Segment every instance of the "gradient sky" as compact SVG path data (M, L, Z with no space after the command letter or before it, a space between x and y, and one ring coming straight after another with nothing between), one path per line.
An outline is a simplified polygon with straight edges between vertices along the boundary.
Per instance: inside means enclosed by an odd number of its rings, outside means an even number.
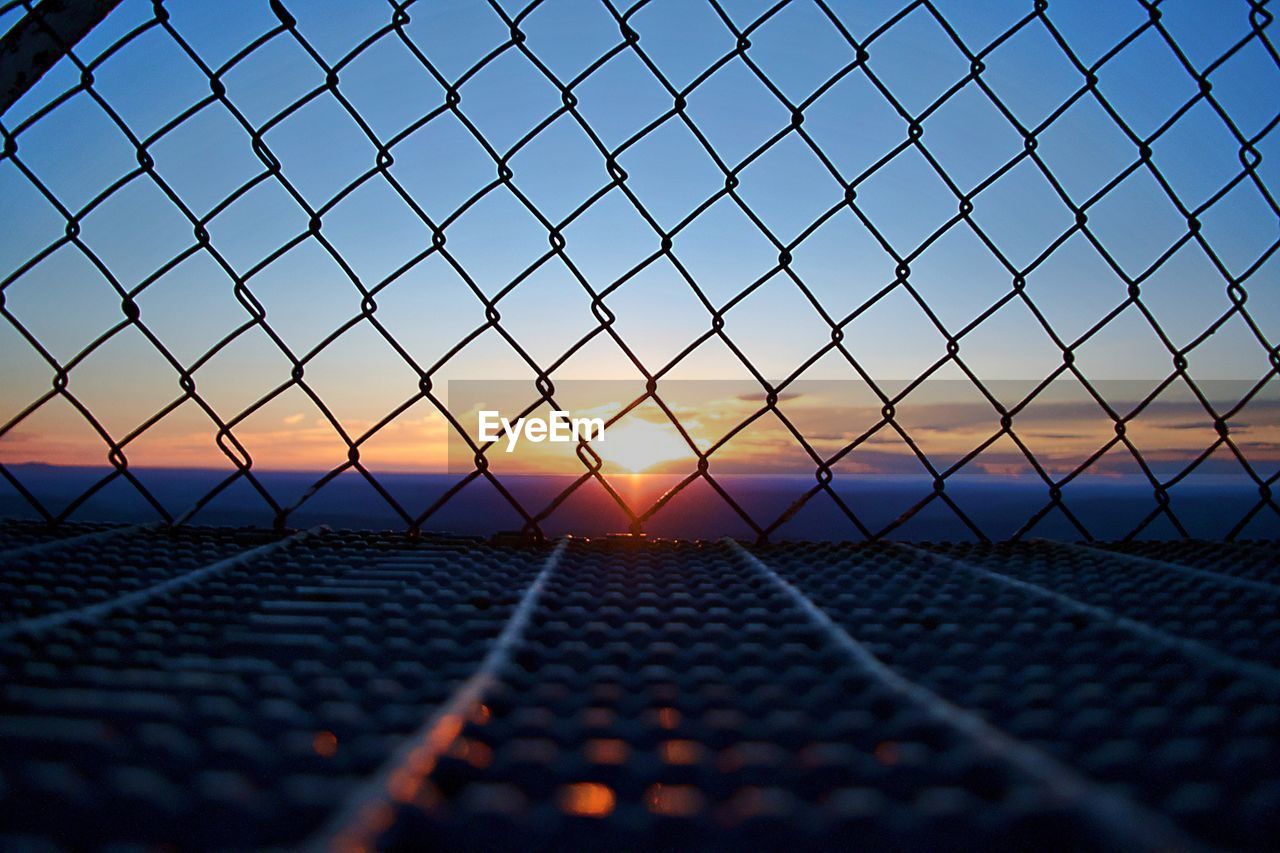
M548 250L548 232L507 187L496 186L455 220L449 218L498 173L492 158L458 116L447 112L395 142L391 174L446 234L448 252L485 295L495 295ZM307 212L269 177L209 221L212 244L267 310L267 321L298 359L360 311L360 292L318 240L309 237L263 268L261 260L308 229ZM276 115L326 81L323 70L286 31L224 73L227 97L262 136L288 180L311 208L320 208L376 162L377 147L329 92L281 120ZM63 235L66 221L10 159L0 159L0 270L6 308L62 362L122 319L119 297L77 247L65 244L15 279L11 274ZM83 90L31 125L27 118L76 83L78 72L65 60L0 118L17 136L19 160L73 213L137 164L127 137ZM137 176L81 219L81 239L129 290L193 245L192 227L150 179ZM211 103L148 147L158 173L200 218L264 170L246 131L222 104ZM209 93L208 79L165 31L153 27L96 68L94 88L138 137L146 138ZM483 303L439 252L404 272L378 294L376 316L424 370L485 321ZM417 392L418 376L367 322L360 322L307 363L306 379L353 438ZM199 251L139 292L141 320L187 366L248 319L227 275L207 253ZM1199 215L1203 234L1230 275L1247 273L1248 311L1271 346L1280 338L1279 218L1248 178ZM135 328L125 328L71 371L70 390L120 439L180 394L175 372ZM370 289L429 247L432 233L378 174L324 213L322 235ZM895 259L846 206L792 250L792 269L837 322L894 280ZM652 373L710 327L710 314L668 260L660 257L606 297L619 334ZM724 173L676 116L618 154L629 187L664 231L724 187ZM844 197L841 185L794 132L739 172L738 195L779 243L789 243ZM725 331L765 377L786 377L830 339L830 327L790 278L778 273L725 314ZM812 0L794 0L753 31L747 56L791 103L801 103L854 58L854 50ZM674 236L673 252L715 307L724 305L777 264L778 249L730 198L723 198ZM803 127L849 182L906 139L907 122L857 68L805 108ZM392 31L340 70L338 89L384 144L442 103L445 91ZM1010 290L1012 274L962 222L912 260L909 282L954 335ZM731 169L791 121L788 110L738 56L689 91L687 114ZM918 6L870 44L868 68L910 114L918 114L968 73L969 63L926 9ZM567 114L510 157L514 186L555 225L610 181L603 156ZM910 147L858 185L856 204L899 256L910 257L959 203L917 150ZM1127 286L1080 232L1026 274L1028 296L1068 344L1126 299ZM500 155L561 106L558 92L514 46L461 83L459 110ZM965 193L1023 150L1019 134L972 81L924 120L923 144ZM1073 223L1074 217L1028 159L975 196L973 221L1021 271ZM1136 146L1088 93L1039 134L1037 152L1077 205L1138 160ZM553 258L498 301L502 327L545 366L597 325L588 296L560 259ZM1098 70L1100 92L1139 135L1149 135L1197 93L1197 85L1156 30L1149 28ZM1187 232L1185 222L1148 170L1140 168L1089 210L1089 228L1126 273L1137 277ZM844 327L848 350L890 393L945 354L945 337L900 286ZM1037 126L1084 82L1038 19L986 55L982 78L1024 126ZM735 45L731 30L703 0L654 0L629 18L650 61L681 91ZM1152 161L1191 210L1240 175L1239 142L1202 97L1152 144ZM658 249L660 237L616 187L564 227L565 254L596 290L608 288ZM293 387L234 429L261 468L326 469L346 460L346 445L303 392ZM573 88L581 115L611 150L669 111L673 100L633 50L624 50ZM1184 346L1230 308L1224 278L1198 243L1189 241L1143 283L1142 301L1176 346ZM500 15L482 0L421 0L402 33L450 81L510 39ZM602 0L546 0L520 22L528 48L563 82L621 43L617 25ZM1019 299L961 338L961 358L983 379L1041 379L1061 363L1060 352ZM289 359L259 328L251 328L195 372L199 393L228 421L289 377ZM1280 66L1257 37L1211 74L1213 96L1247 138L1266 131L1280 113ZM211 68L278 24L266 2L167 2L172 25ZM56 399L0 436L0 461L102 464L106 449L67 403ZM1077 351L1076 364L1093 378L1158 380L1171 372L1171 356L1133 305ZM1161 21L1198 70L1250 33L1244 0L1168 0ZM131 465L227 467L208 417L189 401L126 448ZM303 38L332 65L392 18L381 0L290 2ZM1047 17L1088 65L1147 20L1140 3L1051 0ZM421 401L362 449L373 469L430 471L444 466L446 423ZM1269 370L1266 346L1236 317L1187 357L1196 379L1260 380ZM0 424L47 390L52 373L8 322L0 326ZM918 408L902 416L930 434L940 457L964 453L997 428L992 410ZM435 379L532 378L533 372L491 328L433 374ZM979 51L1030 11L1030 2L936 3L970 51ZM601 334L556 371L555 378L635 378L638 374L610 339ZM751 374L714 338L669 373L672 378L742 380ZM127 0L75 50L86 62L152 14L150 0ZM828 3L849 34L862 41L905 5L889 1ZM737 28L745 28L773 4L748 0L722 3ZM778 459L777 447L765 439L737 450L743 470ZM803 379L854 379L846 361L830 352ZM1277 185L1275 132L1258 141L1260 180ZM701 413L708 429L737 412L725 401ZM859 431L815 420L815 442ZM1150 441L1152 451L1178 451L1174 427ZM1173 425L1195 415L1171 400L1160 416ZM1276 447L1268 432L1255 450L1270 459ZM1044 436L1077 434L1039 422ZM939 378L963 377L953 364Z

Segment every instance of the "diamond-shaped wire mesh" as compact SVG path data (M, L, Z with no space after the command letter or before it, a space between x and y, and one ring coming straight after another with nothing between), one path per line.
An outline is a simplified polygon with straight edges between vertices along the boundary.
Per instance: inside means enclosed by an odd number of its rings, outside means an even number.
M1279 116L1268 98L1239 103L1240 86L1214 87L1244 73L1254 91L1276 91L1280 73L1267 0L1185 5L1137 0L1123 29L1065 27L1072 10L1035 0L995 30L975 24L964 5L920 0L883 10L875 26L853 25L852 11L827 0L783 0L745 12L726 0L558 3L476 3L455 25L413 0L383 5L363 37L335 52L299 22L308 4L270 0L268 18L238 11L202 31L163 3L124 3L81 44L54 4L19 0L0 5L0 19L42 34L50 47L38 61L10 53L4 63L57 64L38 88L4 92L0 167L20 175L24 194L5 202L21 216L56 216L60 235L0 271L0 312L53 379L0 428L0 441L38 423L43 410L70 406L102 445L110 470L59 509L46 506L11 464L0 473L47 520L68 518L113 481L126 480L165 522L189 520L231 487L248 483L280 524L340 475L359 474L411 531L430 526L471 482L487 481L535 535L575 492L600 484L638 532L682 491L707 486L762 540L813 501L831 501L862 536L889 536L928 507L947 507L977 537L989 533L947 490L947 482L997 442L1012 442L1044 489L1045 503L1015 529L1021 536L1057 512L1084 538L1091 534L1063 491L1110 453L1130 457L1155 494L1130 536L1161 523L1188 535L1169 494L1212 457L1228 456L1258 491L1228 535L1280 510L1273 493L1276 480L1231 426L1280 371L1280 348L1246 303L1250 286L1275 289L1265 270L1280 240L1228 252L1202 227L1220 205L1247 204L1254 220L1275 223L1280 211L1261 162ZM474 341L496 339L530 377L535 399L524 413L556 402L557 371L587 348L609 343L644 379L645 391L613 419L652 402L693 449L689 473L648 506L631 506L611 484L594 449L581 446L582 474L551 500L532 504L509 487L442 396L439 379ZM346 457L292 500L282 501L261 480L263 464L238 437L248 419L283 398L308 399ZM723 346L761 386L763 405L708 449L699 449L663 396L661 382L705 344ZM371 441L424 406L471 448L476 466L422 506L394 493L366 461ZM817 480L782 512L757 518L716 474L717 450L759 419L776 420L810 461ZM130 451L166 417L192 409L230 471L182 513L172 512L130 467ZM834 357L877 395L881 419L833 452L820 448L778 405L814 363ZM871 442L888 437L906 444L933 486L891 524L870 527L833 486L836 465ZM989 437L958 459L939 460L904 423L898 406L915 388L950 371L962 373L991 407ZM1018 420L1053 381L1078 381L1115 433L1069 471L1047 465L1018 431ZM54 258L99 281L115 307L111 326L54 346L49 330L68 319L24 316L10 294ZM965 357L965 344L1015 316L1049 341L1054 365L1013 405L999 398ZM1168 370L1133 407L1115 408L1077 361L1082 348L1105 333L1126 334L1136 326L1152 339ZM779 379L768 379L725 316L772 282L789 284L799 301L772 334L804 334L810 356ZM677 321L701 330L673 352L651 356L609 299L655 269L678 276L689 291ZM132 424L109 423L77 382L98 353L139 334L155 358L133 381L150 395L152 415ZM857 322L891 304L911 310L938 343L907 382L890 382L856 354ZM1173 386L1191 393L1210 441L1169 471L1154 469L1126 427ZM440 321L425 360L390 305L398 282L426 272L449 275L474 296L482 322ZM1128 290L1076 329L1053 323L1028 281L1083 254ZM215 334L194 305L183 328L163 328L139 305L164 276L196 264L239 304L236 322ZM944 241L964 239L1000 279L980 313L961 319L918 282ZM824 297L806 272L805 250L837 219L865 231L867 251L849 249L849 268L886 271L868 296L848 302ZM1193 329L1171 330L1151 307L1145 286L1190 256L1227 297ZM647 229L637 256L606 272L575 262L575 231L603 206L618 205ZM728 288L706 275L681 239L708 222L729 222L769 263ZM404 391L361 429L350 428L314 368L330 359L357 385L362 371L394 372ZM59 117L105 127L116 141L83 166L102 182L87 198L48 176L47 164L68 149L45 125ZM1256 354L1263 369L1226 408L1203 390L1188 359L1216 335ZM419 251L391 260L333 233L358 196L419 233ZM95 247L83 230L141 192L163 204L169 223L117 221L134 250L124 256ZM103 77L162 52L176 52L186 73L145 88L158 102L104 92ZM270 280L319 268L340 270L348 296L317 294L312 306L279 305ZM253 346L257 366L229 401L211 398L201 372L232 348ZM395 164L420 153L407 139L465 139L468 155L439 164L424 187ZM1162 154L1177 158L1192 115L1215 134L1194 164L1195 185L1169 179ZM234 178L234 190L169 178L156 161L171 148ZM714 95L731 78L754 95L735 109L734 133L712 132L704 116L725 106ZM1109 240L1116 213L1114 198L1139 194L1144 229L1133 240ZM1032 206L1054 212L1011 235L987 212ZM1107 86L1108 76L1139 66L1155 81L1142 98ZM1042 79L1011 79L1001 54L1031 52ZM757 187L780 174L794 201L784 211L764 203ZM886 193L925 183L904 217L884 215ZM271 198L269 220L235 224L237 201ZM550 267L582 292L528 293ZM290 119L306 112L332 130L322 139L300 138ZM636 114L588 114L586 98L626 99ZM1231 22L1191 48L1179 34L1212 18ZM207 151L214 123L240 134L236 151ZM1086 139L1098 149L1057 168L1051 153ZM362 110L360 88L395 87L401 94ZM547 26L572 19L555 52L541 50ZM658 162L645 149L658 138L680 161ZM496 239L510 246L507 269L484 249ZM965 156L940 143L962 122ZM775 62L778 46L811 57L801 65ZM632 176L664 171L664 194ZM560 336L533 341L528 326L552 324Z

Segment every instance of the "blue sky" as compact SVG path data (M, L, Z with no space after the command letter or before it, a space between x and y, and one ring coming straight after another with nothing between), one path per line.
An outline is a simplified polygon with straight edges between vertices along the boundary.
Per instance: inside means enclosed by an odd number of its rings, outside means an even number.
M909 380L945 354L945 336L903 286L861 308L895 279L896 256L911 258L909 283L952 335L1010 292L1014 270L1026 273L1026 294L1066 344L1124 302L1128 287L1082 232L1073 234L1040 264L1035 259L1074 224L1074 215L1029 158L973 197L972 221L1002 252L1000 261L964 221L919 252L921 243L956 213L959 201L914 145L866 174L906 139L909 123L876 87L882 85L915 117L969 73L969 61L926 7L917 6L870 42L868 61L813 98L857 54L817 2L793 0L750 31L750 48L702 78L773 3L737 2L690 0L653 0L627 16L643 54L625 48L573 87L579 114L617 159L650 224L617 186L564 225L580 204L611 183L604 156L571 115L563 115L508 157L514 188L565 236L565 255L594 289L604 291L652 255L670 231L674 256L717 309L778 265L779 243L830 321L843 321L846 348L876 380ZM280 119L280 113L325 83L325 72L290 33L279 33L221 75L234 113L214 101L148 146L156 171L200 219L264 170L241 119L257 130L306 207L324 210L321 233L349 270L312 236L264 267L263 258L308 230L308 213L278 180L267 177L208 221L212 244L266 310L268 322L296 358L361 311L352 274L373 289L431 245L432 231L380 174L329 207L335 195L374 165L380 144L393 140L391 176L445 235L447 252L486 297L498 294L548 251L548 230L506 186L496 186L454 219L457 209L496 179L497 165L476 134L504 159L527 132L561 108L560 94L536 65L512 45L472 74L475 63L510 41L509 27L487 2L422 0L409 8L410 21L344 64L351 50L392 19L392 6L372 0L313 0L288 4L308 45L338 72L338 92L368 125L362 129L331 91ZM1084 79L1051 36L1047 19L1088 67L1148 20L1139 2L1057 1L985 56L981 78L1024 127L1036 127L1081 87ZM64 61L0 118L17 139L19 160L73 213L137 164L132 144L83 90L30 125L26 119L77 82L79 72ZM63 362L121 319L120 299L84 254L68 244L5 286L5 306ZM378 292L376 317L424 371L485 321L484 305L452 264L435 252ZM209 79L166 31L153 27L95 69L94 89L142 139L209 94ZM129 290L193 245L192 226L147 176L139 176L81 219L82 240ZM201 250L138 293L142 321L186 366L249 319L224 269ZM307 379L353 437L416 392L418 376L369 323L359 323L308 363ZM1254 269L1280 237L1277 212L1249 177L1199 215L1203 235L1230 276L1246 274L1247 310L1270 345L1280 341L1280 289L1274 256ZM652 373L710 327L711 315L668 257L657 258L604 298L618 333ZM830 340L830 326L789 275L777 273L725 313L725 332L766 377L786 377ZM178 395L176 372L130 327L95 351L72 372L71 388L119 437ZM965 194L1023 151L1021 134L972 80L924 119L921 144ZM1138 147L1088 92L1038 134L1036 152L1074 204L1081 205L1138 160ZM1088 209L1088 228L1126 274L1137 277L1188 231L1185 219L1146 167L1140 167ZM1150 27L1097 70L1102 97L1144 139L1198 94L1197 84L1158 31ZM598 325L587 294L561 258L551 258L497 302L502 327L545 366ZM1152 144L1152 161L1189 210L1241 175L1240 143L1214 106L1202 97ZM1142 301L1176 346L1185 346L1230 308L1224 276L1197 241L1189 241L1142 284ZM519 21L527 49L566 84L622 42L617 23L602 0L545 0ZM1015 299L961 338L961 358L982 378L1040 379L1061 364L1061 353L1022 299ZM196 372L198 390L228 420L289 377L289 358L258 328L245 332ZM1280 66L1257 37L1210 73L1213 99L1249 140L1265 132L1280 112ZM279 23L265 2L166 2L172 26L212 69ZM1091 378L1159 380L1172 370L1172 356L1132 304L1076 352L1077 365ZM0 163L0 276L7 276L64 234L65 220L8 158ZM1247 2L1167 0L1160 20L1194 69L1204 69L1250 32ZM1266 348L1237 316L1187 357L1195 378L1260 379L1270 369ZM7 419L49 387L50 371L7 323L0 331L0 418ZM968 50L977 54L1031 11L1030 2L935 3ZM14 433L34 442L3 456L73 458L66 448L97 442L59 400ZM492 328L439 369L435 378L521 378L533 372ZM206 415L188 403L158 426L154 460L217 461ZM617 346L601 334L556 372L559 378L617 378L637 375ZM152 15L152 3L127 0L75 50L86 62ZM319 414L296 388L247 419L244 430L286 442L288 419ZM905 7L898 1L825 4L848 34L860 43ZM749 375L721 342L712 339L671 372L671 377L740 379ZM673 98L645 59L687 100L687 117L739 181L735 191L682 227L689 213L725 188L725 172L679 116L669 116ZM805 104L802 129L830 161L825 165L794 131L739 170L742 160L791 123L790 107ZM1273 187L1280 154L1273 131L1257 141L1259 181ZM403 133L444 102L445 89L413 52L415 48L462 97L457 109ZM847 360L829 352L803 378L853 378ZM846 204L797 245L793 242L845 198L842 183L855 182L857 213ZM315 456L320 468L344 458L337 439ZM861 212L890 244L886 250L859 217ZM388 457L413 452L411 435ZM435 417L420 403L412 418Z

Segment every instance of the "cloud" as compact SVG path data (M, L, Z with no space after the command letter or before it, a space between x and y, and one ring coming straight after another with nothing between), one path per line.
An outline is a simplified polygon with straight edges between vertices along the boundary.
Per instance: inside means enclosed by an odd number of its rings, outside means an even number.
M1199 421L1170 421L1160 422L1158 426L1164 429L1188 431L1195 430L1212 430L1213 428L1211 419L1206 414L1204 419Z
M804 434L809 441L832 442L849 442L856 436L851 432L815 432L809 431Z

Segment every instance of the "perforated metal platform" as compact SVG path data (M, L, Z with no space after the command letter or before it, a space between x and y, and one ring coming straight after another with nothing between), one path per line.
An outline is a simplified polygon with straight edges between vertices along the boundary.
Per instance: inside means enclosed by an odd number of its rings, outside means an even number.
M1280 837L1280 563L1274 543L901 545L687 543L603 540L535 544L319 531L284 534L222 529L3 524L0 532L0 848L127 845L229 848L292 846L461 849L1034 848L1192 849L1200 846L1275 847Z

